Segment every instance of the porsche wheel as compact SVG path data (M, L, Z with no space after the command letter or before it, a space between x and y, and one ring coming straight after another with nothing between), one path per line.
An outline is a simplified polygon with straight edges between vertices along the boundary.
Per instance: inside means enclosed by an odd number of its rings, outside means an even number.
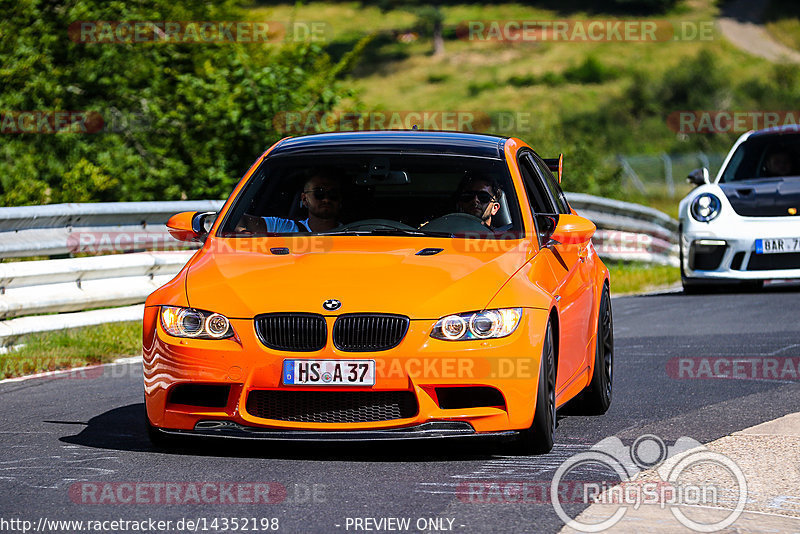
M543 346L538 383L535 409L533 422L530 428L520 432L518 439L518 452L524 454L544 454L550 452L553 448L556 423L556 412L555 389L556 380L555 351L551 324L548 323Z

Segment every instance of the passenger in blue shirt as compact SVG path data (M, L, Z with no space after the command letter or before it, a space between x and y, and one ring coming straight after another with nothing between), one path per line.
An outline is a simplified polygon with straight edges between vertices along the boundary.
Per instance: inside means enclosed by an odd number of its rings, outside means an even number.
M341 225L338 219L341 209L342 203L340 183L336 178L324 171L319 171L305 182L300 198L301 206L307 208L309 217L302 221L298 221L277 217L264 217L267 233L318 232L324 232L332 230Z

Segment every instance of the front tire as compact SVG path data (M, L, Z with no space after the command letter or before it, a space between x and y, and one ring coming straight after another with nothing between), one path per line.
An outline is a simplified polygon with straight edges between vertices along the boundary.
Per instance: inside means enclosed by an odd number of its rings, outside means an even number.
M147 414L146 403L145 401L144 420L148 437L150 442L155 448L166 449L174 448L178 443L179 439L175 436L162 432L159 428L152 425Z
M556 425L556 412L555 389L556 380L555 351L553 340L552 325L548 322L543 346L536 399L536 404L533 422L530 428L520 431L517 443L518 452L522 454L545 454L552 450L554 443L554 436Z

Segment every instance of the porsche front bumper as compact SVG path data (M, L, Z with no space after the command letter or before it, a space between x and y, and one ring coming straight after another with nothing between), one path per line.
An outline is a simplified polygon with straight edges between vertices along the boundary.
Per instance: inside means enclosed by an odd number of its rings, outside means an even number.
M757 254L756 241L760 239L789 239L800 238L800 220L797 216L787 217L742 217L728 210L710 223L697 222L689 217L684 218L681 239L683 273L686 278L706 281L755 280L800 278L800 253Z

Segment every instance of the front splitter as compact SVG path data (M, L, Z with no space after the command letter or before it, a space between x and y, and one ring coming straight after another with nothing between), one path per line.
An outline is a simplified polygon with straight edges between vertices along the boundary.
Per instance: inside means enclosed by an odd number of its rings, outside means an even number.
M326 442L433 439L473 437L510 437L515 435L517 431L506 431L486 433L477 433L469 422L453 421L428 422L416 426L375 430L329 431L317 430L294 430L251 427L228 421L199 421L193 430L167 429L157 429L162 433L175 436L196 436L235 439L286 441Z

